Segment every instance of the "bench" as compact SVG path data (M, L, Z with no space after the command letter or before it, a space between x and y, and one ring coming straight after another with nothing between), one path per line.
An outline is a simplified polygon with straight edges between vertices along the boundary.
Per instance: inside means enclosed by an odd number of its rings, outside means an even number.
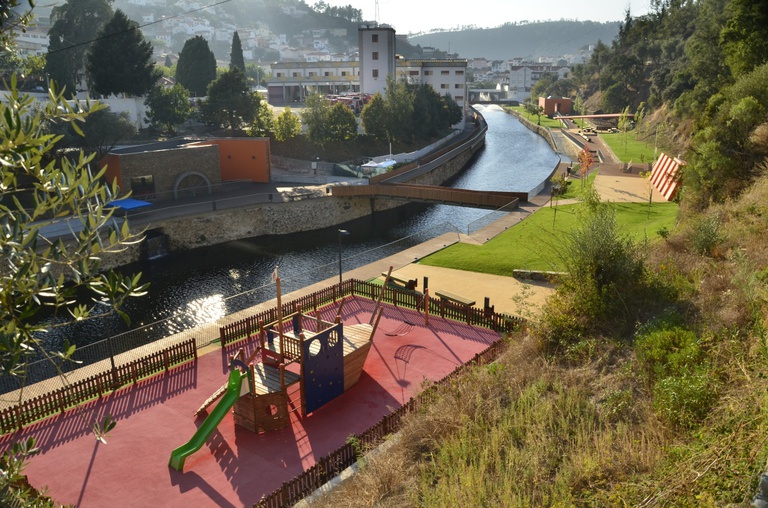
M408 279L398 276L394 274L389 275L389 280L394 283L402 286L407 289L411 290L415 290L417 286L417 279ZM382 272L381 275L386 281L387 274L386 272Z
M461 305L469 307L474 306L476 302L474 301L446 291L439 290L435 292L435 295L444 300Z
M285 195L289 201L293 201L300 200L304 198L308 198L313 195L313 191L294 191L296 192L286 193Z

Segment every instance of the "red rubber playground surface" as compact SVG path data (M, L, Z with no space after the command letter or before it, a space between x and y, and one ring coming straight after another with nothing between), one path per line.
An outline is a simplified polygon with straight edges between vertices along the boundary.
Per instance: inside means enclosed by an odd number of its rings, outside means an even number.
M294 412L290 428L257 435L234 425L231 413L227 415L201 449L187 459L182 473L168 467L170 452L190 439L206 415L195 420L193 413L213 392L228 380L227 351L215 351L170 372L149 379L61 415L50 418L0 440L3 449L14 441L34 436L41 450L25 471L31 484L37 488L48 487L48 493L56 502L84 507L205 506L230 507L250 506L345 442L350 434L362 432L420 391L423 379L439 380L501 337L495 332L431 316L428 328L418 312L386 305L359 383L340 396L303 419ZM349 298L342 309L345 324L368 323L374 304L369 300ZM104 445L95 439L91 430L93 423L108 413L118 421ZM410 328L404 322L415 324L406 334L393 336L386 334ZM335 316L335 307L327 309L324 318Z

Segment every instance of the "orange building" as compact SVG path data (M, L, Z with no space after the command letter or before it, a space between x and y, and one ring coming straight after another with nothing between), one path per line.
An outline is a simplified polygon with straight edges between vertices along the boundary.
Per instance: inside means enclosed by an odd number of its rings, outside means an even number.
M551 97L540 97L538 103L539 107L542 107L546 116L552 116L556 113L563 115L569 115L572 110L572 99L564 97L557 98Z
M107 166L105 177L109 183L116 181L122 192L131 191L134 198L159 201L212 193L220 189L224 182L245 181L260 183L270 182L271 176L271 166L269 138L223 138L208 140L187 140L156 143L111 151L99 163Z

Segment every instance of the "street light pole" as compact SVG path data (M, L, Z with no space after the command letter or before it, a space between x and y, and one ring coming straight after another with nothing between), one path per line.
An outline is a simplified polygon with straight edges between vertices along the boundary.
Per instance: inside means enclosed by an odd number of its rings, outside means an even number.
M339 253L338 257L339 265L339 285L343 284L342 283L342 236L347 236L350 234L348 230L340 229L338 231L338 239Z

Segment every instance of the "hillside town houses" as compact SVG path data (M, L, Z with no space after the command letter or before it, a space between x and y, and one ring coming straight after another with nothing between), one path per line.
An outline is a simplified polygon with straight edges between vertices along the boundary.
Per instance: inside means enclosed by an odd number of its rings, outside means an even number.
M404 59L395 53L396 40L408 40L406 35L396 34L394 28L384 24L372 23L358 28L358 45L350 44L348 48L337 48L330 41L354 37L346 28L312 29L295 36L272 32L266 24L238 26L238 21L219 6L207 7L200 2L189 0L122 0L141 14L142 34L153 44L158 61L168 55L173 62L177 58L179 49L188 38L200 36L218 44L228 44L236 31L240 38L246 62L253 61L268 48L277 58L272 62L257 61L265 72L269 101L275 104L301 102L308 93L315 91L331 94L383 91L387 74L404 77L411 83L425 83L431 85L442 95L450 95L463 109L469 98L469 89L472 81L485 83L508 92L508 99L522 100L544 73L556 73L560 79L567 76L572 65L588 57L589 51L556 59L527 59L489 60L484 57L435 59L436 48L421 46L421 59ZM23 56L45 54L48 47L47 31L50 26L50 8L37 12L37 25L18 37L19 50ZM164 19L169 7L190 12L205 8L200 14ZM283 6L283 13L298 18L309 14L295 6ZM359 50L365 42L370 47L365 51ZM373 33L382 38L374 43ZM373 38L364 41L363 33ZM256 6L263 0L253 0Z

